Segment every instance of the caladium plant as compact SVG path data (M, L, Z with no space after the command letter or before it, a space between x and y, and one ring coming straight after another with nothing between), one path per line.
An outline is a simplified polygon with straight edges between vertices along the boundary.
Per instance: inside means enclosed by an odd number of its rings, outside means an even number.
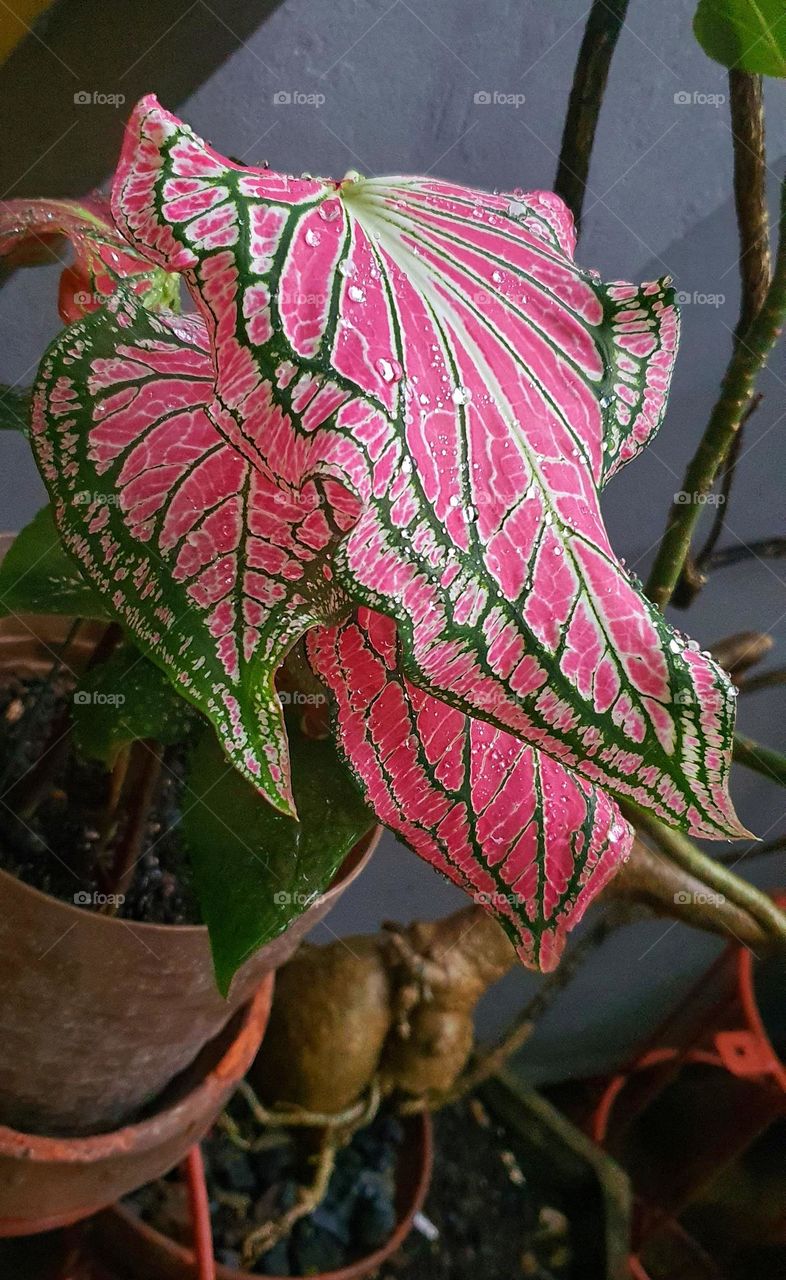
M600 514L600 489L653 436L663 414L677 339L677 316L669 282L606 285L574 263L572 222L560 200L545 192L492 195L429 179L293 178L227 161L150 97L132 115L112 193L112 215L130 250L153 268L183 276L198 314L156 314L122 282L104 307L70 325L43 357L35 392L31 434L62 538L111 613L214 725L229 757L282 813L294 814L285 728L274 677L285 655L306 632L313 667L335 693L337 738L379 817L428 860L498 913L527 962L552 967L568 929L630 850L631 832L613 797L622 797L699 836L725 838L743 835L727 793L734 691L716 663L668 626L612 553Z
M65 266L60 278L58 307L61 318L66 322L99 308L114 291L120 279L128 279L137 292L145 295L147 305L175 308L178 297L178 280L163 272L120 240L112 219L108 198L100 191L79 200L52 199L0 201L0 256L11 266L26 266L58 259L60 246L64 240L69 241L74 251L74 263Z

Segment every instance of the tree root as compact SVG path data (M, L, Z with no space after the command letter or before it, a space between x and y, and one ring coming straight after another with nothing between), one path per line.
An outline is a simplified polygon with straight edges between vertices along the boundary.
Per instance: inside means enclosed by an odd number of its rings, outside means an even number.
M295 1204L289 1209L250 1232L244 1239L241 1254L241 1262L244 1267L253 1266L260 1257L277 1243L288 1236L297 1222L315 1210L326 1194L335 1163L336 1153L342 1144L338 1131L326 1129L323 1133L318 1153L314 1158L316 1162L315 1174L311 1183L300 1187Z

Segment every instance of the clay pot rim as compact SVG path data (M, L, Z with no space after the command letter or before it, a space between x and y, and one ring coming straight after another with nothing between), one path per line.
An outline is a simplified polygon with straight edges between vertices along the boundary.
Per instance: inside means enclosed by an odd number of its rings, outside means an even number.
M417 1174L408 1187L407 1201L388 1240L376 1250L339 1269L316 1273L312 1280L358 1280L374 1273L401 1245L411 1231L414 1218L423 1206L431 1181L434 1157L432 1120L429 1112L422 1112L407 1119L408 1134L404 1141L419 1154L419 1164ZM111 1230L112 1220L118 1220L127 1231L136 1235L166 1258L169 1263L179 1264L184 1278L195 1273L196 1257L194 1252L147 1224L118 1202L102 1214L102 1230ZM216 1280L274 1280L262 1273L253 1273L216 1263Z
M207 1099L222 1092L232 1078L241 1078L253 1059L268 1020L275 978L272 972L265 977L255 995L240 1012L239 1025L229 1041L220 1051L220 1056L188 1090L141 1120L102 1134L72 1137L56 1137L26 1133L0 1124L0 1157L23 1159L29 1163L92 1164L119 1156L142 1153L160 1145L179 1131L192 1113L197 1114L207 1107ZM217 1040L226 1034L221 1032Z
M320 896L319 902L330 907L335 899L356 879L372 855L381 837L382 827L375 823L370 829L349 851L324 894ZM29 894L49 902L55 902L76 921L88 914L96 928L115 930L120 922L111 917L94 912L85 912L82 908L27 884L0 867L0 878L8 877ZM141 931L148 939L170 935L172 930L176 930L179 937L200 936L207 934L207 926L194 924L166 925L142 921L123 921L123 923ZM16 534L0 533L0 561L8 546ZM28 618L57 619L62 615L26 614ZM0 676L4 670L13 668L13 664L5 664L0 653ZM268 939L268 943L275 941L290 926L286 926L274 938ZM35 643L36 635L31 629L29 639L31 644ZM311 908L307 907L303 915Z
M170 925L144 921L119 919L96 912L88 912L76 905L28 884L23 880L0 867L0 879L10 880L22 891L48 903L54 902L68 915L73 915L76 921L83 921L87 916L92 926L114 932L120 926L131 927L134 931L141 930L148 938L170 936L175 932L178 937L203 936L207 935L207 925L185 924ZM382 835L382 827L376 823L351 849L338 869L328 888L318 901L329 904L357 878L371 857ZM277 934L261 945L265 946L274 941L289 928L288 924ZM311 909L307 906L302 914L306 914Z

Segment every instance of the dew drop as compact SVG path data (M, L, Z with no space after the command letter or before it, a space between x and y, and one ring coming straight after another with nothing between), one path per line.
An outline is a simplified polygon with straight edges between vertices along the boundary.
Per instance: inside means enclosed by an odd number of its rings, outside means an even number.
M401 366L397 361L381 358L375 362L375 367L385 383L390 383L401 380L403 371Z

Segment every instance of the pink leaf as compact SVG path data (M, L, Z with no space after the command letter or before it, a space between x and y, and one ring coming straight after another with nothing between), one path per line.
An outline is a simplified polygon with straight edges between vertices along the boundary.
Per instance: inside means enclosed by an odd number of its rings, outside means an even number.
M589 781L701 836L741 835L727 791L734 709L731 684L717 666L671 629L642 596L611 550L598 507L600 485L647 441L662 415L676 340L676 315L668 283L603 286L572 262L573 235L566 209L548 193L494 196L429 179L299 179L241 167L223 158L150 97L138 105L129 125L112 197L114 216L135 250L163 269L181 271L205 320L213 367L201 380L205 417L235 459L263 484L264 498L245 489L238 546L255 517L267 519L275 500L298 511L299 538L315 557L265 561L270 587L251 621L234 595L224 604L220 587L240 581L236 563L218 559L201 610L191 601L190 632L221 631L222 680L238 681L238 721L247 725L252 697L243 660L269 695L280 656L300 633L363 605L396 619L405 678L449 705L532 745ZM49 480L73 545L100 565L95 539L105 528L67 510L71 440L76 427L90 436L87 455L70 469L84 489L95 454L93 437L118 400L106 400L95 370L121 335L75 328L45 363L39 394L39 439L60 458ZM171 499L168 474L157 462L172 430L160 428L161 394L151 383L137 421L140 467L151 472L146 510L158 512L153 523L105 520L125 554L143 537L171 572L161 533ZM147 643L178 678L195 683L194 671L166 633L177 625L174 611ZM131 617L139 607L132 578L111 585L103 571L103 587ZM125 302L116 322L144 335L146 322Z
M496 915L512 937L525 964L547 970L556 966L567 934L630 852L633 833L610 797L511 735L444 705L408 682L397 665L396 628L390 619L361 608L357 616L334 628L317 628L309 634L309 651L314 668L336 696L338 740L379 820L404 839L411 848Z
M61 258L61 244L69 240L76 255L73 265L63 267L57 306L62 319L67 323L101 306L107 297L114 292L118 279L140 277L136 286L141 293L149 289L152 275L150 262L129 248L113 223L108 198L98 191L80 201L64 199L15 199L0 202L0 254L13 266L28 266Z

